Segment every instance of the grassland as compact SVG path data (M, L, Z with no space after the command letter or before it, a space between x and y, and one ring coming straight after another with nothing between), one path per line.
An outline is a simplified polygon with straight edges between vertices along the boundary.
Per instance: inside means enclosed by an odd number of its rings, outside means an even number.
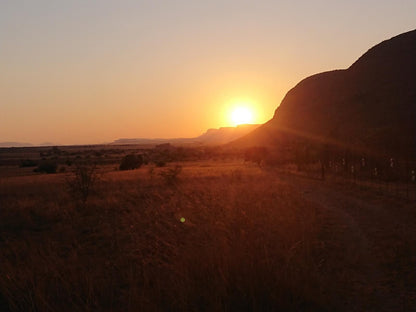
M149 165L130 171L116 171L106 167L98 170L98 178L85 203L79 202L67 187L73 176L70 170L58 174L10 175L0 178L0 308L13 311L363 311L410 310L415 307L415 248L413 244L416 231L412 225L416 215L408 203L379 197L368 190L333 188L324 182L284 175L273 170L245 164L241 160L227 161L176 162L160 169ZM171 179L166 177L178 164L183 169ZM393 209L402 217L393 220L395 213L388 213ZM391 227L384 228L391 221Z

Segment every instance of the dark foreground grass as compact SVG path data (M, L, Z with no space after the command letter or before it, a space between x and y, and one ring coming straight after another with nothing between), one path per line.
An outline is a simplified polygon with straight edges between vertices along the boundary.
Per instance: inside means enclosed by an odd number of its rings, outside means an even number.
M214 171L204 175L185 167L178 180L168 184L153 169L149 175L143 169L133 172L104 175L85 205L79 206L66 189L65 179L57 175L44 181L24 180L14 183L2 180L0 199L0 307L14 311L323 311L337 308L337 300L331 284L321 271L320 219L316 208L298 199L290 188L277 182L275 178L259 171L239 169Z

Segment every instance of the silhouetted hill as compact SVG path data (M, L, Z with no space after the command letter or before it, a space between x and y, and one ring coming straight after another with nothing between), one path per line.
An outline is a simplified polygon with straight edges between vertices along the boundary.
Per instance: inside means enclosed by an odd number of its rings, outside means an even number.
M300 138L357 149L386 154L416 155L416 29L385 41L373 47L347 69L321 73L306 78L288 92L271 120L253 132L232 144L238 146L267 145L278 145L285 141Z
M218 129L211 129L207 130L207 132L200 136L195 139L200 142L206 145L210 145L225 144L237 139L249 133L259 127L261 125L253 124L247 124L243 125L240 125L236 127L222 127Z
M162 139L148 139L144 138L128 139L120 139L116 140L111 144L144 144L151 145L167 143L180 145L183 144L211 145L219 145L228 143L241 137L247 134L255 129L261 125L257 125L248 124L246 125L240 125L236 127L222 127L218 129L211 129L207 130L204 134L194 138L184 138Z

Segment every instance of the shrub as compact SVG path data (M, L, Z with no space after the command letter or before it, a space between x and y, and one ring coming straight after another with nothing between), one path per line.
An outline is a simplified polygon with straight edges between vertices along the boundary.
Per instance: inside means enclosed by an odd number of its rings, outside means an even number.
M150 177L150 179L153 179L154 173L155 166L154 168L154 166L150 166L148 169L148 173Z
M143 159L142 155L140 155L128 154L123 157L121 163L119 167L120 170L131 170L133 169L140 168L143 163Z
M37 166L37 162L33 160L29 159L25 159L23 160L24 159L20 160L20 164L19 167L33 167Z
M42 160L36 169L34 170L35 172L46 173L50 174L51 173L56 173L57 169L57 164L55 160Z
M158 167L165 167L166 165L166 161L162 160L155 160L154 162L157 168Z
M244 160L253 162L260 166L265 158L267 156L268 152L267 148L260 146L256 147L252 147L248 149L245 151Z
M94 165L82 164L84 165L77 164L73 172L73 176L71 178L67 179L67 183L69 190L71 194L76 200L80 200L84 204L85 204L96 181L97 177L95 163Z
M175 185L178 181L178 177L180 173L182 170L182 166L178 165L174 166L176 167L170 168L168 169L159 173L160 175L164 180L167 185Z

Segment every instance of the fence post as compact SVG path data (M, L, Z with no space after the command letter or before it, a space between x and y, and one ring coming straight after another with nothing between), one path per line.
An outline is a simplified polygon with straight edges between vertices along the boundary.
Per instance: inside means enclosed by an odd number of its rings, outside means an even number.
M351 171L353 178L353 184L356 184L356 175L354 165L351 165Z

